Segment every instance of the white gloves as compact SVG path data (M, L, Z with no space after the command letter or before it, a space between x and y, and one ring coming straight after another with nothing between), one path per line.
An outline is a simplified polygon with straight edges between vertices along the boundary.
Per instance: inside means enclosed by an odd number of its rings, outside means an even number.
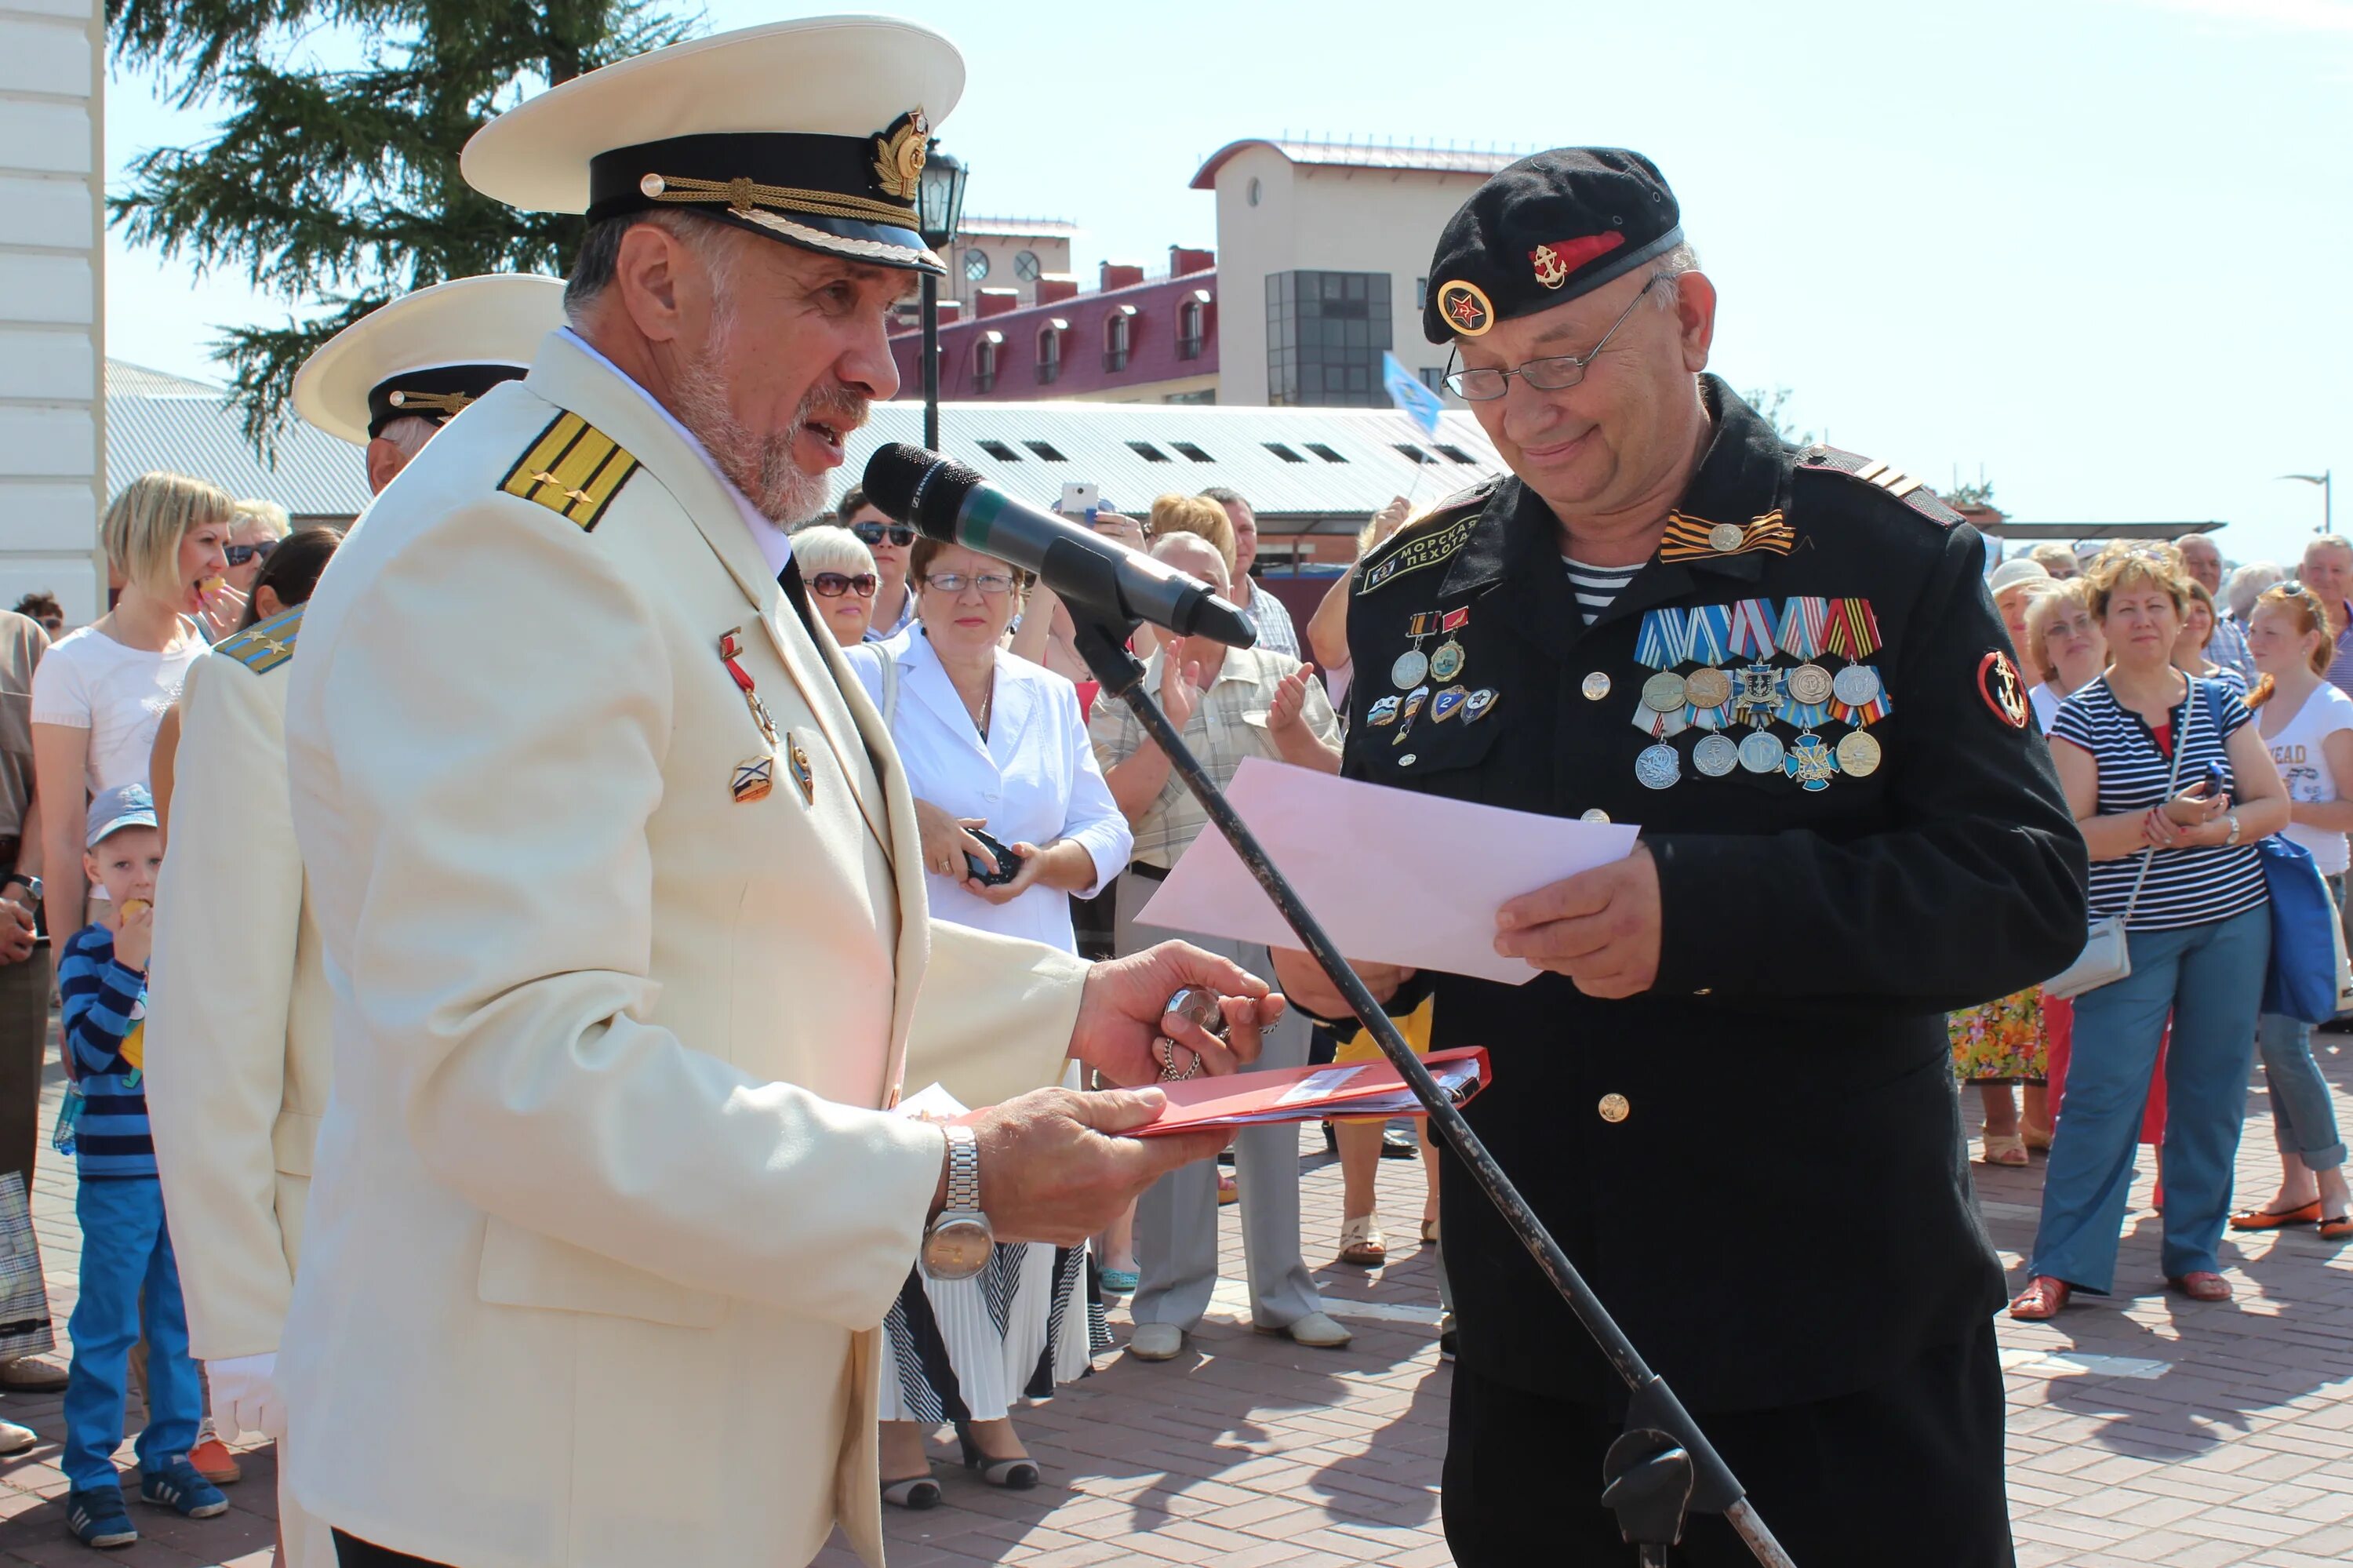
M225 1436L233 1437L246 1432L258 1432L278 1440L286 1436L286 1406L274 1375L276 1355L272 1352L206 1361L216 1424Z

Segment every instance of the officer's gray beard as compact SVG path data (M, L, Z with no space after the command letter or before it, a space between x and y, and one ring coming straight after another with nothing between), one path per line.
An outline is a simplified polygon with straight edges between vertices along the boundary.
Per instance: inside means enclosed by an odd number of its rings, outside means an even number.
M769 520L787 529L810 521L828 510L830 496L825 476L803 472L792 459L792 444L806 420L828 414L844 432L865 423L868 401L838 387L812 387L786 428L765 437L755 437L738 419L724 397L723 367L736 323L733 299L723 292L709 340L702 351L689 358L685 375L674 390L677 418L707 450L723 475Z

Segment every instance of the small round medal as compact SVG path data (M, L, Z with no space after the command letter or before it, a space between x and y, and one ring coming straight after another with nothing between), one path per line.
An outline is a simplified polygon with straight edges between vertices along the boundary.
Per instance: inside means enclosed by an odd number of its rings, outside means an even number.
M1720 733L1712 733L1701 739L1694 747L1693 759L1695 767L1704 774L1710 777L1722 777L1730 773L1739 762L1740 747L1728 736Z
M1592 823L1609 823L1611 819L1607 811L1598 807L1588 809L1580 814L1580 821Z
M1741 525L1726 523L1717 524L1711 528L1707 536L1709 545L1715 552L1727 554L1738 550L1746 536Z
M1401 691L1409 690L1420 683L1430 666L1428 657L1416 647L1400 655L1393 663L1391 673L1393 684Z
M1653 790L1672 787L1680 778L1680 757L1675 748L1662 742L1645 748L1638 757L1635 768L1639 781Z
M1461 671L1466 660L1465 652L1459 642L1450 639L1436 649L1430 659L1429 673L1432 678L1442 681L1451 680Z
M1841 669L1834 679L1834 692L1838 701L1851 707L1864 707L1875 701L1881 693L1881 681L1874 669L1866 665L1851 663Z
M1841 769L1850 777L1860 778L1868 776L1879 768L1883 754L1880 743L1867 732L1858 729L1844 736L1836 747L1836 755Z
M1662 671L1645 681L1642 690L1643 703L1651 709L1663 713L1682 708L1686 702L1686 683L1683 677L1670 671Z
M1814 663L1803 663L1790 670L1788 674L1786 688L1789 697L1797 703L1811 705L1829 702L1834 694L1834 682L1829 673Z
M1772 774L1780 768L1785 754L1784 743L1767 730L1759 729L1753 731L1739 743L1738 759L1742 767L1755 774Z
M1581 693L1589 701L1598 701L1606 697L1611 689L1612 682L1609 673L1598 670L1588 673L1581 682Z
M1710 709L1720 707L1730 699L1732 689L1730 677L1722 670L1711 667L1695 671L1684 678L1686 702L1696 708Z

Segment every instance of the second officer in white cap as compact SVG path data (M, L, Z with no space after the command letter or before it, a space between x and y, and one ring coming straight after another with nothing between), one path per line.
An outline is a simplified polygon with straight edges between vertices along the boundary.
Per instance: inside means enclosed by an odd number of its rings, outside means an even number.
M332 982L337 1067L281 1369L297 1421L289 1456L296 1498L335 1527L344 1564L423 1561L475 1568L804 1563L839 1521L868 1561L881 1557L874 1414L880 1322L914 1260L951 1278L978 1269L996 1238L1076 1244L1163 1171L1224 1139L1118 1138L1157 1114L1155 1095L1040 1090L1072 1055L1128 1084L1153 1080L1163 1033L1215 1072L1250 1056L1282 1003L1234 966L1177 944L1095 969L1048 948L928 921L913 800L881 721L826 633L811 634L784 527L822 511L845 439L897 385L886 335L916 270L940 269L914 228L927 132L960 95L963 63L944 38L903 22L851 18L776 24L659 51L565 82L485 128L462 160L475 187L518 207L587 214L566 312L523 380L488 392L381 496L311 605L287 708L293 813ZM944 1130L887 1108L936 1077L981 1113ZM1223 994L1232 1050L1163 1009L1186 984Z
M306 530L281 543L256 588L283 589L252 607L261 613L192 668L179 705L173 845L158 884L147 1071L157 1088L150 1109L163 1184L181 1255L191 1349L208 1369L216 1420L228 1430L287 1436L287 1410L274 1371L297 1266L315 1143L331 1084L329 988L290 820L284 733L285 695L310 589L334 543L328 530ZM379 493L449 419L494 385L521 376L540 337L561 321L561 281L521 274L454 280L397 299L333 337L304 364L292 387L295 410L308 424L364 448L371 490ZM290 1568L320 1568L335 1561L327 1530L291 1498L280 1466L280 1532Z

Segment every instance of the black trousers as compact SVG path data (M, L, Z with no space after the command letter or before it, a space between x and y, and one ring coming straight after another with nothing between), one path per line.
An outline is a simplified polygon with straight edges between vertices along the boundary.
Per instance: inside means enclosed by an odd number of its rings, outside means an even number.
M340 1530L334 1530L332 1533L339 1568L448 1568L448 1566L399 1552L362 1541Z
M1746 1489L1749 1502L1800 1568L2014 1568L2004 1477L2004 1398L1994 1330L1990 1322L1968 1340L1933 1351L1893 1380L1862 1392L1802 1406L1695 1416ZM1485 1379L1457 1362L1442 1483L1445 1536L1460 1568L1526 1568L1532 1563L1632 1568L1638 1559L1599 1499L1605 1455L1622 1425L1609 1414L1530 1393ZM1693 1516L1672 1561L1679 1568L1741 1568L1756 1560L1721 1515Z

